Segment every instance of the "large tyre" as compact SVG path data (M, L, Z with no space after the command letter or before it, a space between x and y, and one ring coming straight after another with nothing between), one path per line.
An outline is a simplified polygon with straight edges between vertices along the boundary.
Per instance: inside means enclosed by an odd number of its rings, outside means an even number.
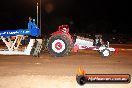
M51 55L57 57L61 57L65 55L68 55L71 49L70 40L66 37L68 36L61 34L63 35L59 34L58 35L52 36L49 38L48 45L48 50Z

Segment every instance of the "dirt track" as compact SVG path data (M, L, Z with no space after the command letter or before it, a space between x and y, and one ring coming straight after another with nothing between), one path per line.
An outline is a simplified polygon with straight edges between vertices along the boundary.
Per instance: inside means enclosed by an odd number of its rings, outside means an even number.
M128 84L87 84L83 86L79 86L76 82L76 81L75 77L78 72L78 67L80 66L86 70L88 74L94 74L94 73L98 74L102 73L107 74L113 73L120 74L127 74L125 73L132 75L132 69L131 71L132 65L132 51L127 51L123 50L125 51L119 51L118 55L113 55L108 58L101 58L100 56L97 52L93 51L78 51L80 52L76 54L72 54L69 56L59 58L55 58L48 55L50 54L44 54L39 58L33 58L30 56L0 56L0 88L107 88L132 88L132 83Z

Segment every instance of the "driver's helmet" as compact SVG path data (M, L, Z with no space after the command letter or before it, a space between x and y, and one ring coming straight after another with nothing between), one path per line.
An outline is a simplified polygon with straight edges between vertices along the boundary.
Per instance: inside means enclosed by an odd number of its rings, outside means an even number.
M69 32L69 26L67 25L63 25L59 26L59 31L61 31L67 33Z

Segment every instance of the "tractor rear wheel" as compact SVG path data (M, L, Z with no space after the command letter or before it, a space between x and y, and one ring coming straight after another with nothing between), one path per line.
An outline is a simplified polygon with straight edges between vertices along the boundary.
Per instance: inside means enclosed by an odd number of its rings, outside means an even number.
M70 51L71 48L70 41L67 36L62 34L57 34L59 35L52 36L49 38L48 45L48 50L51 55L57 57L61 57L65 55L68 55Z

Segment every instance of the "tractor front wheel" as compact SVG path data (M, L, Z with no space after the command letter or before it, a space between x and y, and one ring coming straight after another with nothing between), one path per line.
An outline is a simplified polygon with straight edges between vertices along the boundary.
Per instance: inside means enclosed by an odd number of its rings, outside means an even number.
M111 55L111 53L109 49L103 49L101 52L102 57L107 57Z

